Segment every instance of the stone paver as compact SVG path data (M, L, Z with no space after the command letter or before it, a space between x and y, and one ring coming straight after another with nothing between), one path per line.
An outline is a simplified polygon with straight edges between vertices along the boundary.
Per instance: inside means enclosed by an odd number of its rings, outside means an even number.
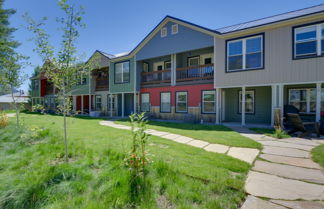
M302 182L302 181L287 179L273 175L252 171L250 171L247 178L245 188L248 193L255 196L264 197L273 199L294 200L302 199L305 200L324 200L324 186L320 185Z
M324 140L323 139L321 140L313 140L313 141L317 142L321 144L324 144Z
M231 147L228 152L227 154L230 156L237 158L241 160L249 163L252 164L254 160L259 153L259 150L257 149L247 148Z
M153 132L153 130L148 133L155 136L161 136L169 134L170 133L165 132L157 131L154 130Z
M265 200L263 200L259 198L249 195L244 203L241 208L242 209L287 209L287 208L270 202Z
M284 139L280 139L279 141L287 142L289 143L298 144L312 146L317 146L319 145L316 141L312 140L297 138L288 138Z
M323 209L324 207L324 202L316 201L292 201L274 200L269 200L272 202L280 205L285 206L292 209Z
M208 145L209 143L204 141L198 140L193 140L187 143L187 144L195 147L202 148Z
M290 148L300 149L302 150L311 151L314 147L312 146L297 144L290 143L278 141L260 141L258 142L264 145L279 147Z
M301 158L290 157L282 156L267 154L261 154L260 156L261 158L272 162L285 164L297 166L308 168L319 169L321 169L321 166L318 164L309 159Z
M193 139L189 137L181 136L175 139L172 140L179 143L181 143L186 144L191 141L195 139Z
M322 170L305 168L293 166L274 163L273 163L257 160L254 165L253 170L262 172L275 175L292 179L295 179L310 182L322 184L324 184L324 173Z
M167 135L163 135L163 139L164 138L168 139L173 140L180 137L182 135L172 134L165 134Z
M229 150L229 146L222 145L218 144L210 144L205 147L204 148L206 151L218 153L225 153Z
M15 117L16 115L16 113L9 113L5 115L7 115L7 117Z
M309 158L310 156L309 152L292 148L272 147L274 146L264 146L264 149L262 151L263 153L277 155L292 157Z

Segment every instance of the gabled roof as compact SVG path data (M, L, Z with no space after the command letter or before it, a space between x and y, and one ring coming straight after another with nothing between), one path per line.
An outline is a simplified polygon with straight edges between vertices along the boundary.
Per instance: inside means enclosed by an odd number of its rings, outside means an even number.
M99 50L94 51L97 52L98 52L104 56L110 59L115 58L115 55L109 54Z
M224 34L238 31L248 29L265 25L270 24L277 23L277 22L289 20L295 18L299 18L305 16L314 14L324 12L324 4L320 4L320 5L310 7L281 14L268 17L256 20L243 23L230 26L217 29L215 30L218 32L222 34Z

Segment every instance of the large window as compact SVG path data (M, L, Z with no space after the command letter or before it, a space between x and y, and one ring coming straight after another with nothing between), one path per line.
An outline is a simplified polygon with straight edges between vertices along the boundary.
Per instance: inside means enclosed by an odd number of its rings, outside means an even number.
M245 113L252 114L254 114L255 110L254 111L255 99L255 91L253 90L249 90L245 91ZM239 91L239 113L242 113L242 91Z
M316 89L314 88L307 88L303 89L289 89L289 104L294 106L301 112L309 113L317 111L316 110Z
M176 92L176 112L182 113L186 113L187 111L187 103L188 99L187 96L187 92Z
M294 30L294 58L304 58L309 57L320 56L324 54L324 24L314 24L312 25L300 27L296 27Z
M263 35L258 35L256 36L240 39L229 41L227 43L227 72L245 70L256 69L263 68L263 62L264 64L263 55L264 51L263 46Z
M171 112L171 93L169 92L161 92L160 97L161 97L160 106L160 112Z
M116 63L115 66L115 83L128 83L130 79L130 65L129 61L125 61L127 62Z
M215 113L216 111L216 107L215 103L216 103L215 97L216 98L214 90L210 90L206 91L203 91L202 94L202 113Z
M95 108L98 112L99 110L100 112L102 103L101 96L101 95L96 95L95 98Z
M150 110L150 94L148 93L142 93L141 96L141 111L144 112L149 112Z

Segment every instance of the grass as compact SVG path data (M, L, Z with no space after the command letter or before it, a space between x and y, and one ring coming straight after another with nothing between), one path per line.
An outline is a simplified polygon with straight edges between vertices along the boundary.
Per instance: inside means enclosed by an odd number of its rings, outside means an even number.
M323 144L319 146L318 146L313 149L312 148L311 154L312 152L312 158L315 162L319 163L323 168L324 166L324 144Z
M246 163L222 154L210 153L200 149L162 139L158 137L150 137L148 145L149 158L152 162L148 168L147 180L148 184L147 192L139 196L136 201L131 197L129 171L124 165L124 158L130 149L131 141L130 132L99 125L100 119L80 118L68 118L69 156L72 161L67 164L63 163L64 149L62 135L62 117L58 116L30 114L21 113L21 116L25 129L17 129L12 121L8 127L0 130L0 208L12 209L17 208L94 208L98 209L105 208L222 208L239 208L246 195L243 189L246 175L251 166Z
M275 129L259 128L250 128L250 130L252 130L256 132L257 133L263 134L271 137L278 138L289 138L292 137L285 132L283 131L276 132L276 130Z
M153 121L149 121L148 126L149 129L155 129L153 130L163 131L171 133L178 134L196 139L202 140L211 143L222 144L230 146L243 147L262 149L262 145L259 143L253 140L243 136L227 127L220 125L204 125L200 124L180 123L165 122ZM119 120L115 123L126 125L130 125L129 120Z

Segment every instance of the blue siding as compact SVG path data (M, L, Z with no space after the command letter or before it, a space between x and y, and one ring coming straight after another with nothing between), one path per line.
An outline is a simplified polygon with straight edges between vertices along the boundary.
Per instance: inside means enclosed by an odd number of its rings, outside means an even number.
M200 32L183 26L178 24L178 33L173 35L171 32L171 26L176 23L169 22L163 27L167 27L167 36L162 38L160 32L160 31L140 50L138 51L136 56L137 60L142 60L171 54L176 53L213 46L213 37L209 35Z

